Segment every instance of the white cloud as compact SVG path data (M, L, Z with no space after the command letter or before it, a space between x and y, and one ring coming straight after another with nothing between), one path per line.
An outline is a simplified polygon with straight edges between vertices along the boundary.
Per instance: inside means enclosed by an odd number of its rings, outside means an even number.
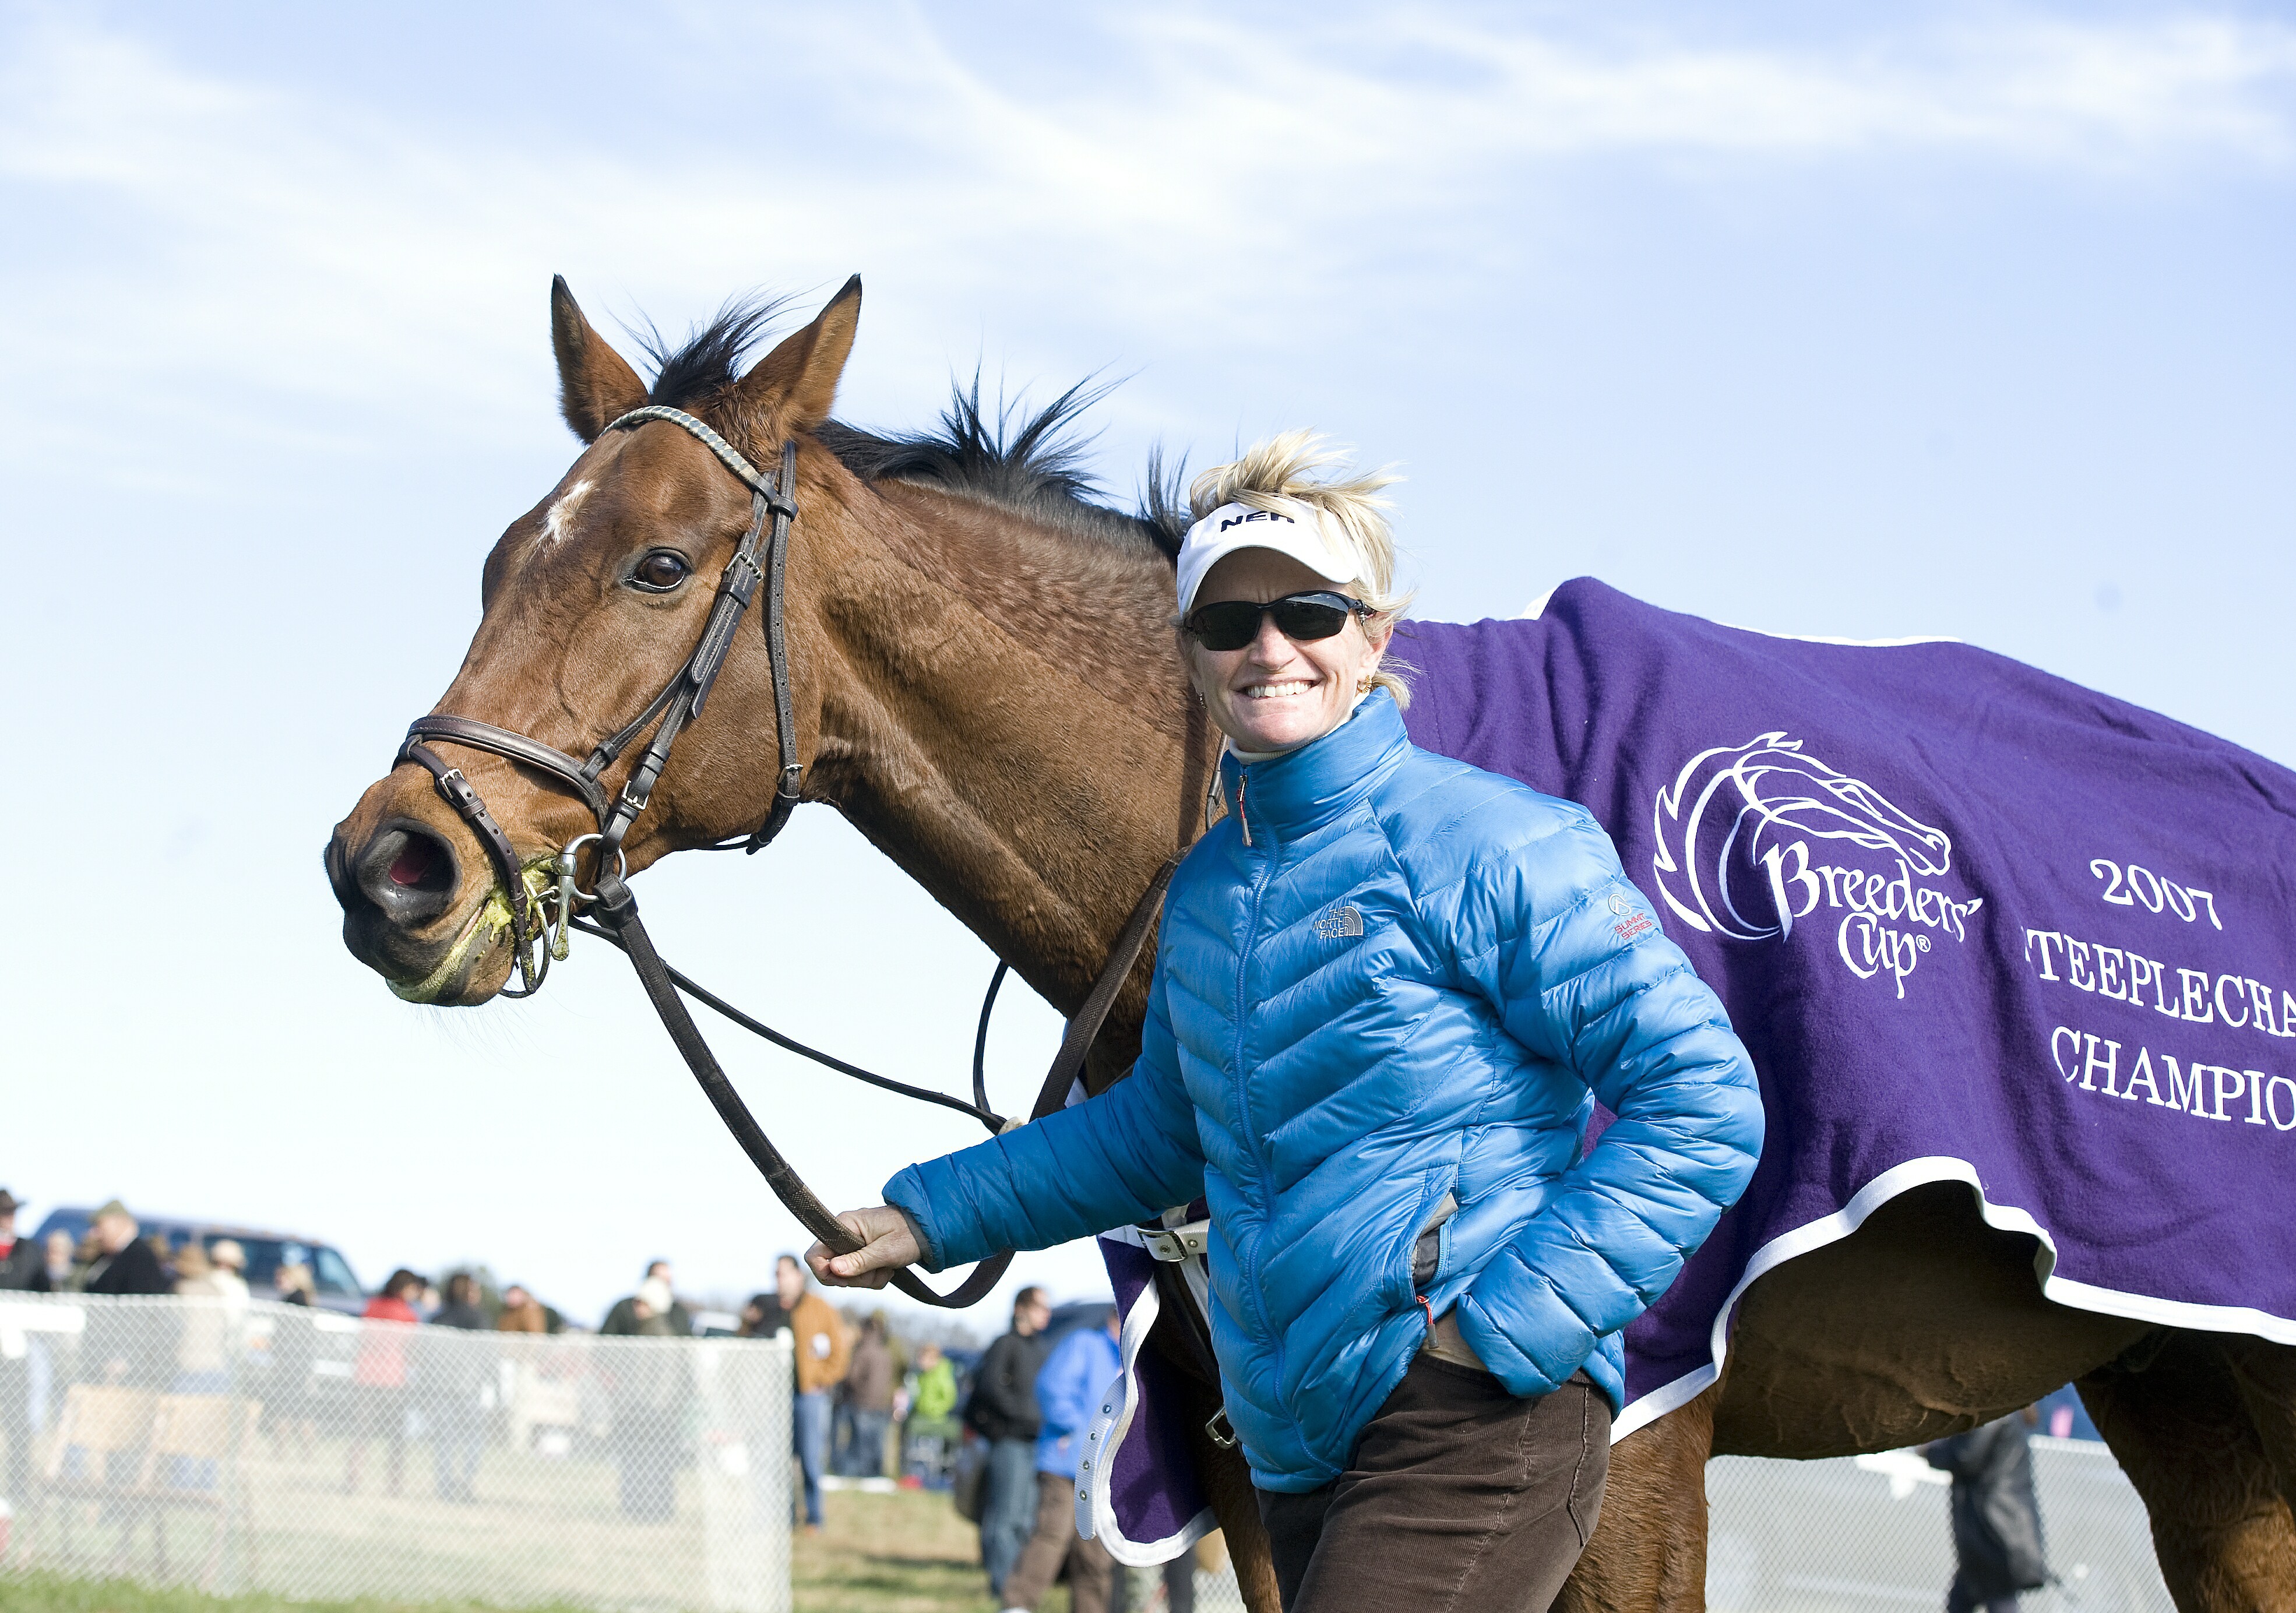
M1488 61L1496 78L1491 93L1472 98L1431 97L1429 110L1457 118L1499 148L1546 154L1626 150L1828 155L1889 150L1942 151L2081 166L2202 156L2278 163L2291 152L2289 94L2296 86L2296 30L2202 19L2130 26L2023 23L1826 51L1704 50L1678 45L1602 55L1529 34L1485 36L1443 29L1428 34L1464 60Z
M1218 327L1242 350L1336 296L1364 297L1366 258L1400 254L1422 275L1492 250L1524 222L1508 200L1543 168L1593 154L1701 154L1740 164L1909 153L2097 171L2183 165L2282 165L2290 154L2296 29L2202 17L2142 23L2018 21L1821 49L1710 48L1678 38L1597 44L1423 12L1277 29L1203 12L1119 13L1090 51L1095 70L999 83L931 31L931 14L848 9L805 22L719 20L718 52L776 63L774 81L825 100L784 116L692 108L694 129L653 138L621 120L576 139L508 119L445 127L286 86L199 73L133 37L53 11L17 29L0 97L0 187L92 226L88 240L42 239L0 270L19 366L53 373L70 353L87 374L91 329L113 332L116 361L337 397L447 393L463 403L527 407L538 363L539 265L587 264L591 292L696 309L739 284L832 282L846 265L929 266L934 283L893 318L938 366L948 338L1029 266L1062 265L1053 313L1132 329Z

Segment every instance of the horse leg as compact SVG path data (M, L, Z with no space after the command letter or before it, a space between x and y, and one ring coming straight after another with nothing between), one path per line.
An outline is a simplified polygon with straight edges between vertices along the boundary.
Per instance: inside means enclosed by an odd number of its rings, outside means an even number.
M1629 1435L1612 1447L1606 1488L1595 1528L1581 1558L1554 1604L1553 1613L1701 1613L1705 1605L1707 1506L1704 1471L1711 1444L1718 1388L1710 1388L1693 1400Z
M2177 1607L2187 1613L2296 1613L2296 1523L2242 1382L2218 1336L2176 1331L2149 1363L2106 1366L2079 1380L2078 1387L2095 1424L2146 1504L2160 1567Z
M2296 1348L2246 1336L2225 1336L2220 1345L2266 1453L2274 1469L2283 1502L2296 1517Z
M1271 1553L1247 1463L1240 1448L1221 1449L1205 1434L1200 1419L1192 1419L1191 1437L1198 1471L1219 1525L1235 1574L1242 1601L1249 1613L1281 1613L1281 1601Z

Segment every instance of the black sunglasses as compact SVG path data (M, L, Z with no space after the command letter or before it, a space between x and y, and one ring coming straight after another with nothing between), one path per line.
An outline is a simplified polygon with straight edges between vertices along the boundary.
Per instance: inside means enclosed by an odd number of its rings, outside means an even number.
M1363 602L1331 590L1292 594L1265 603L1244 601L1225 601L1201 606L1185 618L1183 627L1208 651L1230 651L1245 648L1258 637L1262 617L1272 615L1278 631L1295 642L1315 642L1340 635L1351 617L1372 615L1371 608Z

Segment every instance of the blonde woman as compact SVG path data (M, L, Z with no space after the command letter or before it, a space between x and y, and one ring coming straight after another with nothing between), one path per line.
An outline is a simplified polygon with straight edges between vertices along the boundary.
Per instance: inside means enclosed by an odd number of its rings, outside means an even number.
M1186 856L1165 902L1142 1053L1128 1079L1044 1121L895 1176L881 1206L841 1217L867 1244L852 1256L808 1255L824 1282L877 1286L904 1263L939 1269L1004 1248L1039 1249L1208 1199L1212 1326L1226 1410L1251 1465L1285 1609L1546 1609L1592 1531L1606 1475L1610 1418L1623 1392L1620 1331L1664 1289L1751 1176L1763 1127L1754 1075L1720 1003L1664 933L1586 809L1412 746L1401 721L1408 692L1386 659L1400 608L1379 475L1318 476L1337 462L1304 432L1275 438L1197 479L1177 579L1182 657L1194 694L1226 738L1219 774L1227 812ZM1580 1142L1596 1098L1618 1117L1590 1152Z

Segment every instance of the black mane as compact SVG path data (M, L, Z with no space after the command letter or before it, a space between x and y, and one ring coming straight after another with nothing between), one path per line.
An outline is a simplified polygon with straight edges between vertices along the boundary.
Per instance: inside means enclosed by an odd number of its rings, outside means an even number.
M769 334L772 323L785 310L790 299L753 295L729 299L707 324L693 329L683 344L674 348L650 321L643 330L630 327L630 333L656 367L656 376L648 398L652 405L692 410L700 408L739 381L750 353Z
M866 481L888 479L935 485L1028 514L1076 534L1119 541L1147 540L1168 557L1175 556L1188 523L1179 506L1176 470L1167 474L1159 451L1152 451L1143 509L1131 514L1101 502L1102 490L1083 466L1090 438L1079 438L1072 430L1081 414L1111 389L1080 381L1031 414L1002 401L992 416L981 402L978 371L969 384L955 382L937 430L883 436L836 422L827 422L816 435L849 468Z
M815 434L863 481L896 480L935 486L1029 515L1077 536L1127 544L1146 542L1168 559L1175 557L1189 522L1178 464L1168 468L1160 450L1151 449L1141 508L1128 514L1101 501L1103 493L1083 466L1090 439L1073 431L1082 413L1112 388L1080 381L1031 414L1001 400L993 415L982 405L978 370L969 385L955 381L937 430L885 436L831 420ZM655 405L699 410L740 380L749 353L760 343L788 299L750 297L728 301L713 319L673 349L652 324L632 333L657 368L649 400Z

